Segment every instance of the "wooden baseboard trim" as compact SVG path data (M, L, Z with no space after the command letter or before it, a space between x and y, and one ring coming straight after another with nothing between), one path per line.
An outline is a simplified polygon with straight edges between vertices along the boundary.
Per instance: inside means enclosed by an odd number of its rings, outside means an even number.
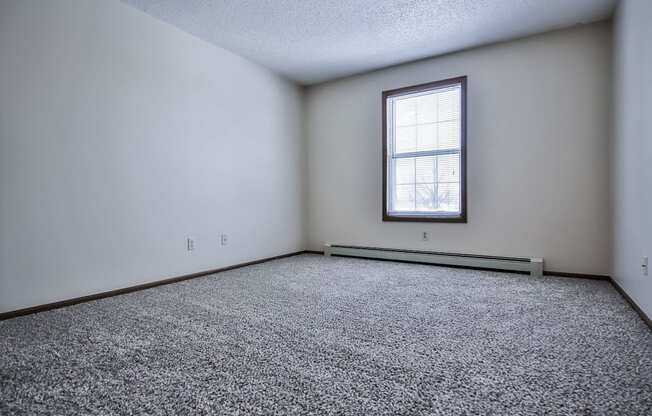
M650 318L636 303L624 290L613 278L609 278L609 280L612 285L637 313L643 321L647 324L648 328L652 329L652 322Z
M305 253L307 251L299 251L256 260L225 267L203 271L185 275L159 280L152 282L128 287L89 295L50 303L7 312L0 313L0 321L17 317L61 308L77 304L138 291L155 287L179 282L200 277L230 270L262 263L274 260L293 256Z
M343 258L367 260L385 262L412 264L430 266L434 266L447 268L471 270L488 271L509 273L516 274L529 275L529 272L494 268L476 267L475 266L463 265L441 264L437 263L425 262L410 260L394 259L378 258L361 256L351 255L331 254L331 257L338 257Z
M585 274L581 273L555 272L557 271L544 271L544 276L552 276L563 277L576 278L596 280L610 280L610 276L606 275Z

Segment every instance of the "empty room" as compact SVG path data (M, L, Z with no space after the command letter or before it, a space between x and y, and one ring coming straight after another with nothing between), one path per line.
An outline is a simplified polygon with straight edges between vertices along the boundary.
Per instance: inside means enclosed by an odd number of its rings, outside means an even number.
M652 415L652 223L652 0L0 0L0 415Z

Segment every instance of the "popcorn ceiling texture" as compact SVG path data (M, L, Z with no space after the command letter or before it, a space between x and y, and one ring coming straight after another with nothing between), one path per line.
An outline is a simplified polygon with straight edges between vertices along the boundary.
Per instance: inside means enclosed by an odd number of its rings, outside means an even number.
M250 59L302 84L310 84L391 65L480 45L604 19L611 16L617 0L322 0L121 0L129 4L200 38Z
M175 284L0 322L0 415L80 414L399 415L615 415L650 415L652 411L652 333L608 282L554 277L536 279L529 276L367 260L301 255Z

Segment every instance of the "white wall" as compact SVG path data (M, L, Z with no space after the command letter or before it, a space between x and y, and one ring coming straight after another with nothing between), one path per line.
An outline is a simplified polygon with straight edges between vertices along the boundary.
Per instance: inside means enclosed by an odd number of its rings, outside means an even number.
M301 128L301 90L294 85L229 52L210 45L119 2L103 0L1 0L0 5L0 312L66 299L304 249L304 200L303 189L304 153ZM184 245L187 235L196 238L196 250L189 255ZM229 246L220 248L218 235L223 232L230 234Z
M645 277L642 272L641 260L644 255L652 259L652 71L652 26L652 0L626 0L621 2L616 14L614 35L614 78L615 82L614 101L614 129L612 173L613 237L613 267L612 276L648 316L652 316L652 271Z
M324 242L425 249L482 254L540 256L545 258L547 270L595 274L609 274L609 199L608 148L610 132L611 25L607 22L552 33L407 64L311 87L307 90L309 210L309 249L320 249ZM461 75L468 75L468 224L382 223L381 216L381 91ZM420 242L420 231L430 231L431 242Z

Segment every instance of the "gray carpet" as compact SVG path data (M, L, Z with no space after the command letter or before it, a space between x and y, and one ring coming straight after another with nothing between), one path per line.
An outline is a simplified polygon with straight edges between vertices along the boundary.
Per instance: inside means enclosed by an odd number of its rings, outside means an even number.
M538 280L529 276L365 260L301 255L180 283L0 322L0 415L71 414L257 414L418 415L652 415L652 332L612 287L603 281L548 277Z

